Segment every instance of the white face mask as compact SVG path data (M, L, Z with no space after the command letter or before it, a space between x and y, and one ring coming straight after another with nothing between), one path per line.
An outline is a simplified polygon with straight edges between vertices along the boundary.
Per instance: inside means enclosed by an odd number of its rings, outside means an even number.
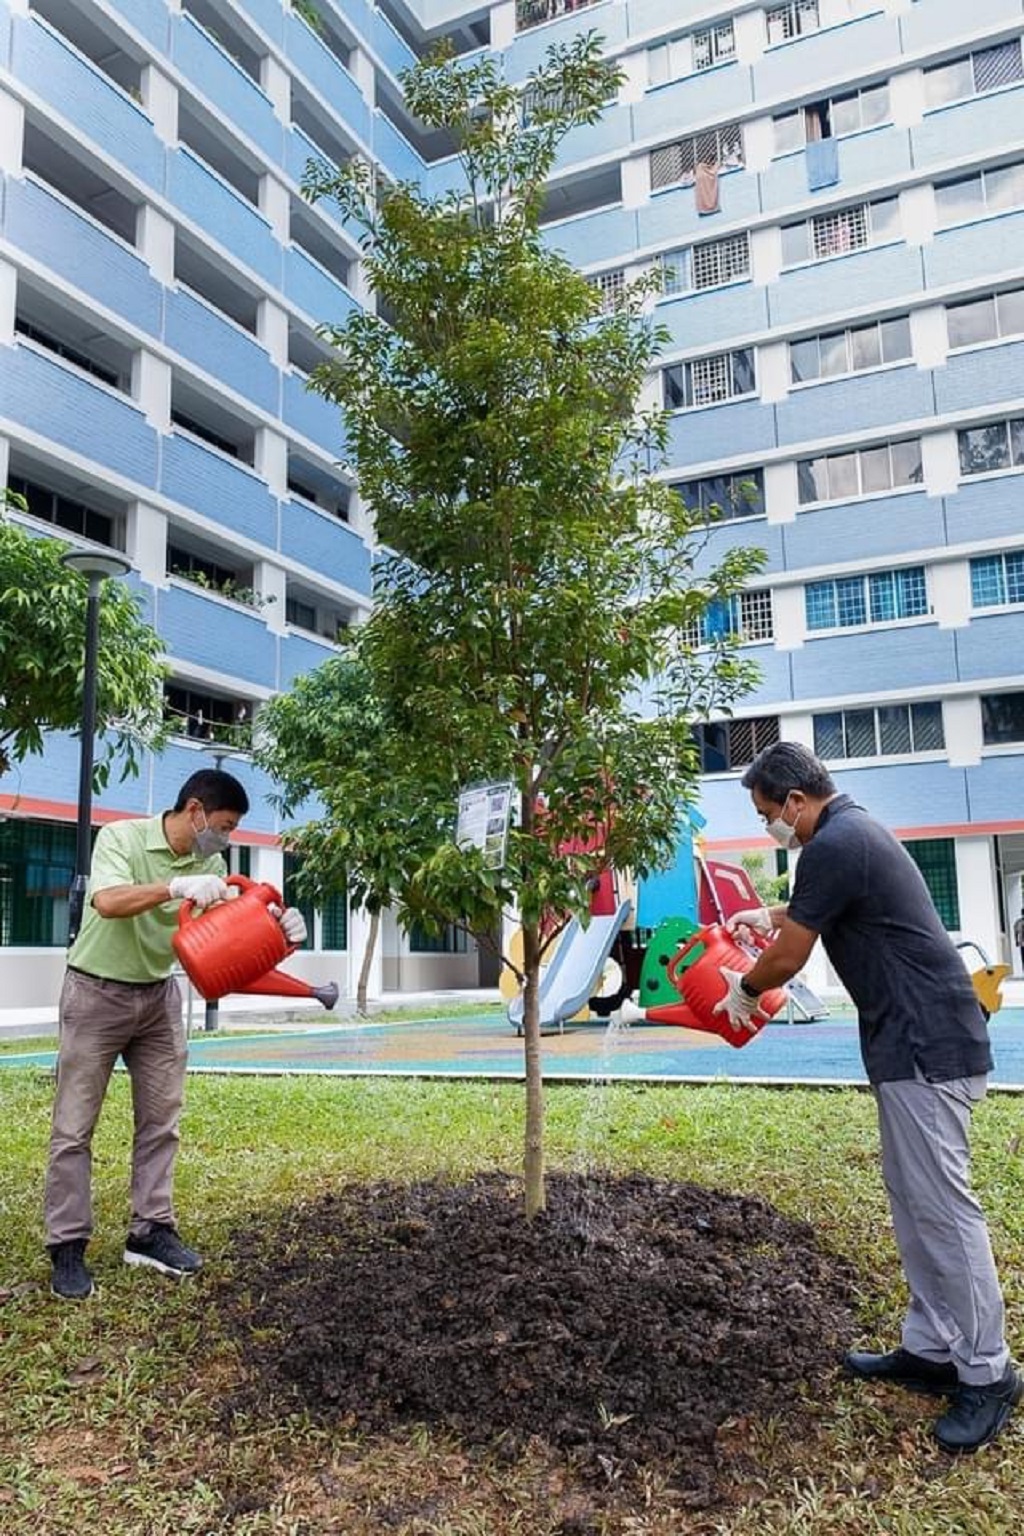
M787 795L780 816L766 824L766 829L769 835L781 848L789 850L794 849L800 846L795 824L791 825L784 818L784 813L791 797Z
M203 813L204 825L201 829L196 829L193 824L193 851L196 856L205 858L217 854L226 852L230 846L230 840L229 836L210 827L204 809Z

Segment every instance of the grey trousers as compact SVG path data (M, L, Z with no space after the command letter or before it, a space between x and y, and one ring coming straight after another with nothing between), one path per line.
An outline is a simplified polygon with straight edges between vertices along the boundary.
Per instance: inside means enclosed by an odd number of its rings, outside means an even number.
M973 1106L984 1097L988 1080L983 1076L933 1084L922 1079L882 1083L875 1088L882 1145L882 1172L888 1192L895 1234L911 1296L902 1331L902 1347L928 1360L953 1363L963 1383L982 1386L1001 1379L1010 1359L1004 1331L1004 1307L985 1218L970 1185L969 1127Z
M44 1207L47 1246L90 1236L92 1231L91 1146L93 1133L117 1056L122 1055L131 1080L134 1126L132 1161L130 1233L144 1237L153 1223L175 1224L172 1201L173 1168L179 1140L178 1126L183 1097L186 1057L180 992L174 979L146 986L96 979L69 969L65 977L60 1006L60 1036Z

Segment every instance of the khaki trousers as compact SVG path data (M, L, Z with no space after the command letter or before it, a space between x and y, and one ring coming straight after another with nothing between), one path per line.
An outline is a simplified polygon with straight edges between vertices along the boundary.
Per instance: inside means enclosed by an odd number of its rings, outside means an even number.
M145 1236L153 1223L175 1225L172 1201L173 1168L179 1140L178 1125L183 1098L186 1058L180 991L174 979L143 985L99 979L68 969L61 996L59 1049L44 1207L47 1246L90 1236L92 1231L91 1139L117 1057L122 1055L132 1083L133 1125L130 1234Z

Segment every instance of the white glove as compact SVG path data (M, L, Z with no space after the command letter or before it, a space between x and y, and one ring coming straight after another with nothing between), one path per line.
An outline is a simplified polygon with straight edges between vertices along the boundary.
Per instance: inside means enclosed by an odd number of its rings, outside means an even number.
M281 911L275 909L274 913L288 943L295 946L303 945L307 938L307 927L301 912L296 907L290 907Z
M230 893L229 888L223 879L213 874L204 874L191 876L178 876L171 879L167 885L172 899L191 900L197 907L204 908L218 902L227 899Z
M775 925L772 919L770 908L764 907L758 907L737 912L728 919L726 925L727 931L734 934L739 927L746 927L768 936L775 931Z
M724 1013L734 1027L747 1029L751 1034L756 1033L759 1026L754 1021L754 1016L758 1010L759 999L749 997L741 988L742 973L720 966L720 972L727 982L728 990L726 994L715 1006L713 1010L715 1014Z

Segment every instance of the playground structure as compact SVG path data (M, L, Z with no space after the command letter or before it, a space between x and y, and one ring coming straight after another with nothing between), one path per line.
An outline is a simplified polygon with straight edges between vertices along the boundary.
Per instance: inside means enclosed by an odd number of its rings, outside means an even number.
M624 1024L643 1022L675 1026L715 1034L737 1048L749 1042L771 1017L795 1024L828 1018L826 1004L798 976L769 997L750 1030L740 1030L712 1009L722 987L720 965L743 971L751 967L755 954L734 943L724 926L736 912L764 905L744 867L705 858L698 836L702 821L692 810L672 868L641 885L634 901L620 900L615 871L605 868L595 880L588 924L574 917L561 932L542 975L539 997L541 1031L563 1031L567 1023L584 1023L617 1015ZM958 943L961 952L974 951L982 963L969 974L986 1020L1002 1007L1001 985L1011 967L992 963L973 940ZM513 970L506 965L500 984L508 1003L508 1019L523 1034L523 997Z

